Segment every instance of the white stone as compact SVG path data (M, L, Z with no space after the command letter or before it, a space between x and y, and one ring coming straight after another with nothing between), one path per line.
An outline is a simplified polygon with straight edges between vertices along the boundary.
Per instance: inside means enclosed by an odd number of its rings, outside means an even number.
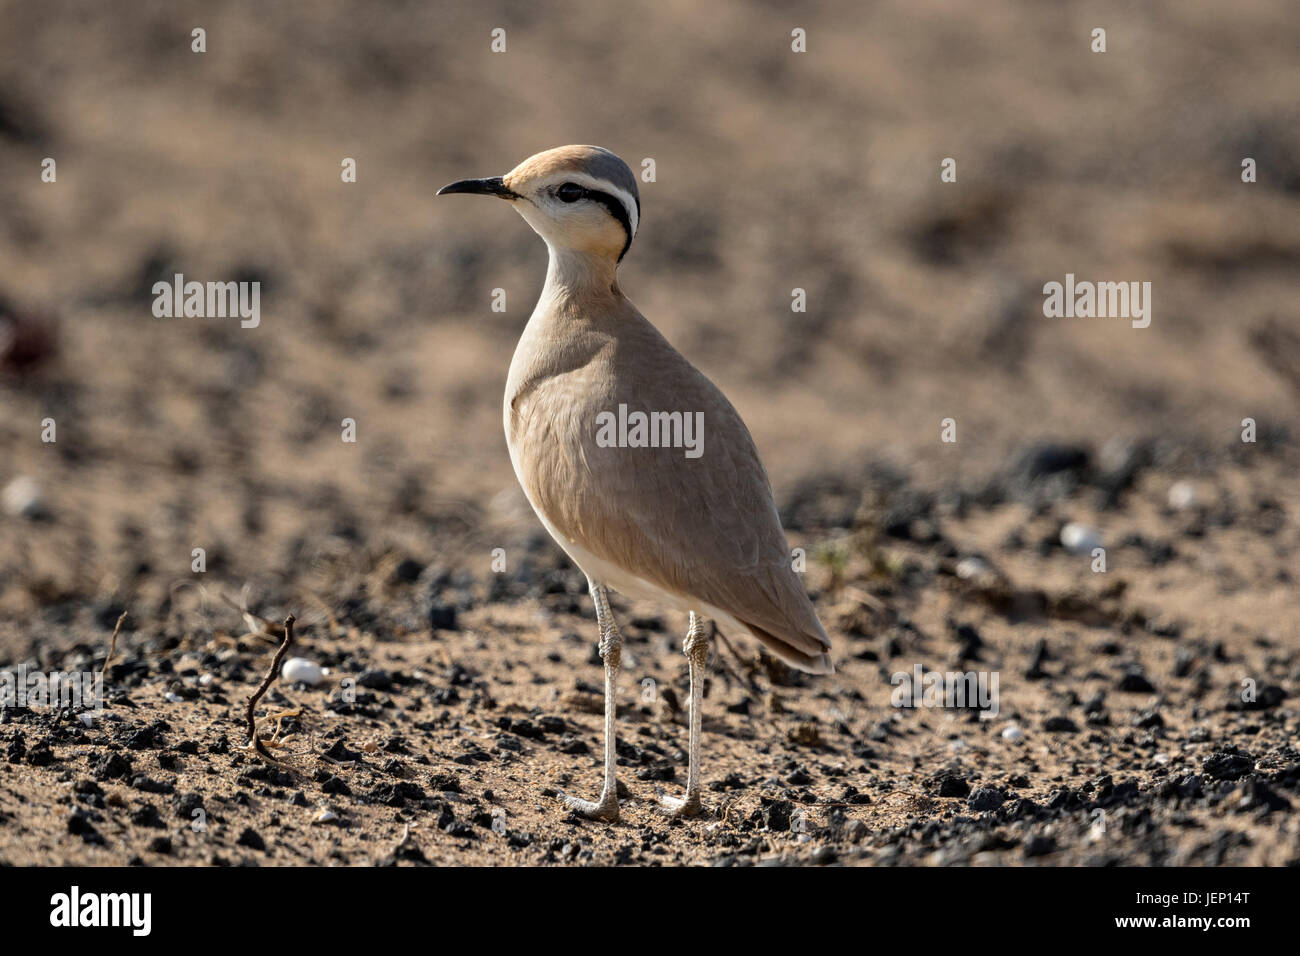
M979 557L970 556L961 559L956 566L956 575L963 580L970 580L982 576L990 571L988 564Z
M1182 511L1195 507L1198 502L1198 495L1196 487L1191 481L1179 481L1170 487L1168 494L1168 504L1172 509Z
M314 662L299 656L287 659L282 666L281 675L282 679L289 683L301 683L311 686L315 686L326 681L326 671Z
M19 475L6 485L0 497L4 512L14 517L36 518L44 512L45 508L44 498L39 484L31 477Z
M1100 533L1094 529L1082 524L1072 522L1065 525L1060 532L1060 541L1065 548L1075 554L1090 554L1094 549L1102 546Z

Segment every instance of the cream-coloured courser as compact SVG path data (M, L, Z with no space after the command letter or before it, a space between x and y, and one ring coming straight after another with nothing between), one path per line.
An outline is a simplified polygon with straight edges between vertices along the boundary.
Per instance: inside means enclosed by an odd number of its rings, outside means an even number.
M615 273L637 230L640 212L637 180L626 164L607 149L567 145L532 156L503 177L458 181L438 192L492 195L508 200L548 245L549 263L544 289L513 356L505 394L504 423L511 461L528 500L551 535L586 574L595 607L605 670L605 776L602 794L595 803L564 795L565 804L586 816L617 820L615 717L621 637L609 607L606 587L690 613L690 626L684 645L690 676L689 768L685 799L663 801L675 814L690 815L700 811L699 746L703 682L711 618L728 631L748 633L793 667L816 673L831 672L830 642L794 570L766 474L746 426L725 396L666 341L621 292ZM617 414L621 405L631 412L703 414L702 455L690 458L681 447L617 447L599 438L601 413Z

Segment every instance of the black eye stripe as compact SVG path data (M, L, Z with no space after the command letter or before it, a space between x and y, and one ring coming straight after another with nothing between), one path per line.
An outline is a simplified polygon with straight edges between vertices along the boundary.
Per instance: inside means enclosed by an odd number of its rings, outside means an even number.
M555 189L554 195L563 202L570 203L583 199L588 199L600 203L621 225L625 234L625 242L619 257L620 262L627 251L632 240L632 228L626 207L619 199L611 194L581 186L572 182L566 182ZM639 199L637 203L639 215Z
M626 253L632 240L632 226L626 209L621 201L611 194L595 190L587 189L584 197L602 204L621 225L625 233L626 239L622 250L619 256L619 261Z

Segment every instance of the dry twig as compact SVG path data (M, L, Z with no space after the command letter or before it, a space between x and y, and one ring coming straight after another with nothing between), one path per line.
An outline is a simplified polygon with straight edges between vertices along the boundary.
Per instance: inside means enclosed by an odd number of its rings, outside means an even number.
M257 735L254 715L255 707L274 681L280 670L281 663L293 640L293 626L296 620L291 613L284 621L285 638L275 654L269 669L258 688L250 698L246 713L246 720L250 744L261 756L274 760L271 754L267 751Z
M127 616L127 612L123 611L120 615L117 621L111 637L109 651L101 668L100 675L102 680L112 659L115 653L117 639L121 628Z
M726 662L722 654L716 655L715 660L717 664L727 676L743 686L747 686L751 691L756 693L760 690L753 676L758 666L756 662L743 656L728 639L724 633L713 624L713 634L722 646L745 672L744 677L736 673Z

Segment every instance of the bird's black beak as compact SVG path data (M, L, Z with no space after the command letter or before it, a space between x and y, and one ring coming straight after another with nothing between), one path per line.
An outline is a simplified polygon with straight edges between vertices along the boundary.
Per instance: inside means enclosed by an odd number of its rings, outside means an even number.
M463 193L495 196L506 199L512 199L519 198L518 194L506 187L501 176L481 179L471 179L454 182L438 190L437 195Z

